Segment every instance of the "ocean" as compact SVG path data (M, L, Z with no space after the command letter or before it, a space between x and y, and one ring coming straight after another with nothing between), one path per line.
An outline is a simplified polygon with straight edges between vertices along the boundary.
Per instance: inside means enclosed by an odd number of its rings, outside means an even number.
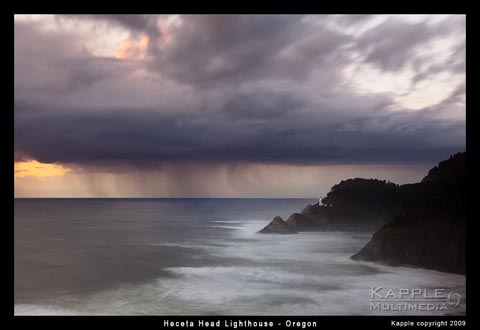
M366 262L353 261L349 258L369 241L372 232L312 232L293 235L267 235L255 234L277 215L285 219L293 212L300 212L307 204L318 202L314 199L16 199L14 224L15 272L15 315L424 315L465 314L465 276L415 268L395 267ZM377 292L404 292L407 299L411 291L420 289L455 294L432 304L428 292L422 302L407 303L391 296L379 308Z

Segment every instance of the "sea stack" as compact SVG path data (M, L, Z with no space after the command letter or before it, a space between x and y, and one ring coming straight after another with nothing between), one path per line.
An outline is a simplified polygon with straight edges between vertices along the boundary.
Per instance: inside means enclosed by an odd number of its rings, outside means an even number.
M258 233L265 234L296 234L296 231L290 228L286 222L280 217L276 216L268 225L258 232Z

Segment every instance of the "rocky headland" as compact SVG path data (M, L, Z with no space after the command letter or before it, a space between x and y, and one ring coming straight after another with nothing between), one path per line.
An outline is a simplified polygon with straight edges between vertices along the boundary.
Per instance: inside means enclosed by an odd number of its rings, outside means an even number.
M271 233L293 233L305 231L368 231L375 232L371 239L352 259L386 263L393 266L411 266L461 274L465 274L465 233L466 211L466 152L456 154L431 169L426 177L420 183L401 185L375 179L353 179L345 180L334 186L320 204L309 205L300 213L294 213L285 222L279 216L259 232L266 234Z
M352 231L373 231L379 228L401 209L401 205L395 198L395 192L398 186L390 182L373 179L365 179L357 178L342 181L338 184L332 187L330 192L322 200L322 204L317 203L312 205L308 205L299 213L294 213L288 218L286 222L289 228L296 231L333 231L337 230ZM264 233L275 232L269 230L269 224L261 231Z

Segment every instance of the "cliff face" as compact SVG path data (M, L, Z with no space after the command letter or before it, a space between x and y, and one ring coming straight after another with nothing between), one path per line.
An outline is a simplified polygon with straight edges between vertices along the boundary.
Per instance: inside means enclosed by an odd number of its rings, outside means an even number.
M372 238L352 259L357 260L375 261L395 265L415 266L442 271L465 274L465 241L466 207L466 153L459 153L430 170L427 176L419 184L400 186L398 196L402 203L403 209L398 215L374 234Z
M449 217L444 214L418 211L417 212L398 215L391 221L374 234L370 242L365 245L357 254L353 255L351 259L380 262L394 266L413 266L454 273L465 274L465 231L464 222Z

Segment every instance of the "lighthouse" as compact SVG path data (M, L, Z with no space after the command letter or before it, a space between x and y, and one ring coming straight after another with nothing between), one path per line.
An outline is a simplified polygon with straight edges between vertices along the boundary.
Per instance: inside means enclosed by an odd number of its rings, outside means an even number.
M322 205L322 197L319 197L319 201L318 204L319 206Z

